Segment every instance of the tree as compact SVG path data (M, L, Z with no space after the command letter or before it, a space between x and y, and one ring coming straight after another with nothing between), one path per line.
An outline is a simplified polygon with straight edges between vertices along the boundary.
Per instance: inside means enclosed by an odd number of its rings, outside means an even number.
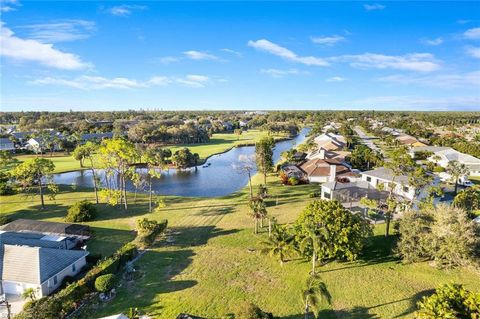
M266 217L267 216L267 212L265 203L264 203L263 199L259 198L252 198L249 203L249 206L250 210L249 215L253 218L255 223L254 232L256 235L258 232L258 221Z
M452 180L454 180L455 186L455 191L454 189L455 194L457 194L458 186L458 181L460 177L467 175L469 171L467 167L463 164L457 161L449 161L449 162L446 168L446 172L452 176Z
M118 176L118 187L120 191L120 202L123 202L125 210L127 210L128 206L126 186L126 179L132 170L131 165L135 163L139 156L139 155L133 143L119 138L104 140L99 150L99 158L102 165L106 170L106 175L111 177L113 176L112 172ZM108 183L112 189L113 187L113 183Z
M453 268L470 264L476 259L476 249L480 246L480 241L475 223L469 219L466 212L459 208L442 204L435 207L428 207L422 211L406 212L399 222L399 229L400 239L397 246L397 251L404 261L409 262L414 262L424 260L432 260L437 267L442 268Z
M318 276L311 276L307 279L305 287L302 291L302 298L304 305L305 319L308 319L308 315L312 307L314 310L314 315L316 319L319 311L319 305L322 300L325 300L329 305L331 302L331 296L326 287L325 283L322 282Z
M152 188L153 178L160 178L162 169L166 167L167 164L166 159L172 155L170 150L166 149L158 148L148 148L142 152L142 161L147 164L147 170L149 190L149 212L152 212L152 197L153 195Z
M237 140L239 140L241 135L242 135L243 131L241 128L239 129L235 129L234 132L236 136L237 134Z
M106 274L100 276L96 278L94 285L96 290L103 293L110 291L114 286L115 282L115 278L116 279L114 274Z
M99 203L98 188L98 180L95 167L94 162L96 162L94 158L96 153L98 150L98 145L90 141L89 140L86 144L82 145L78 145L75 149L72 155L75 159L80 161L81 168L83 165L83 161L88 159L90 163L90 170L92 174L92 177L95 195L97 205Z
M279 259L281 265L283 266L286 257L290 255L293 251L293 245L294 236L288 232L287 228L280 226L275 226L269 238L261 243L263 247L261 251L262 253Z
M37 295L36 297L37 290L33 288L28 288L24 290L21 295L24 300L28 300L27 299L32 302L36 301L37 299Z
M461 208L469 212L476 210L480 210L480 185L475 185L475 186L467 188L459 192L455 197L453 203L457 207Z
M45 208L44 201L44 180L47 179L47 185L50 190L55 193L56 191L56 186L53 182L51 174L54 171L55 167L54 163L48 159L36 157L36 158L29 159L14 168L11 174L22 187L22 188L26 189L30 187L38 187L38 189L41 201L41 208L44 209Z
M372 233L371 226L363 219L359 216L353 214L342 206L338 201L320 200L315 200L308 205L294 223L295 241L297 248L304 257L322 261L330 259L350 260L355 260L362 248L364 243L364 239ZM312 258L315 250L315 259Z
M460 284L446 284L436 289L435 294L423 298L417 305L419 309L414 316L418 319L433 319L468 318L475 319L479 318L480 310L480 293L472 292L466 289Z
M182 148L182 149L175 151L175 152L172 157L172 162L180 169L184 169L194 164L196 165L198 161L199 157L197 153L193 154L188 148Z
M368 170L375 165L380 165L383 159L381 154L371 149L365 145L361 144L356 146L351 153L350 158L350 162L352 166L361 170Z
M408 185L414 189L414 196L411 201L410 205L413 205L413 201L417 198L426 186L431 184L433 180L433 176L427 173L425 169L421 166L417 166L417 167L408 173Z
M84 222L93 220L95 217L97 212L95 207L92 203L87 200L83 200L78 202L77 202L68 209L67 215L64 219L68 222Z
M257 142L255 146L256 161L257 167L262 173L264 177L264 185L267 185L267 174L272 170L274 165L273 160L273 153L274 141L272 137L264 137Z
M233 168L238 172L241 174L245 174L248 176L250 193L250 199L254 198L253 197L253 189L252 185L251 176L255 168L255 161L254 156L242 155L240 155L237 163L233 164Z

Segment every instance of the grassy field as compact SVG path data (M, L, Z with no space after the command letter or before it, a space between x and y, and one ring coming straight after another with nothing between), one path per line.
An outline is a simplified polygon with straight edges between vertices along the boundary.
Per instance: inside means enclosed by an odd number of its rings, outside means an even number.
M250 130L244 133L240 137L232 133L228 133L214 134L209 143L201 144L188 144L171 147L166 147L171 149L172 153L180 148L187 147L194 153L198 153L202 159L204 159L214 154L221 153L226 151L238 145L251 144L268 134L266 131ZM55 165L55 173L59 173L84 169L88 168L88 160L84 164L84 168L80 168L80 162L69 155L65 155L63 152L55 154L51 157L49 153L43 155L44 157L52 160ZM30 158L37 157L37 155L20 155L15 157L22 162ZM273 136L276 138L283 138L288 136L286 135L280 135L282 134Z
M219 318L234 312L243 301L250 301L282 318L302 318L302 306L300 293L311 265L302 259L294 258L283 266L273 259L259 253L259 241L267 236L265 228L259 235L253 235L253 222L247 215L247 189L235 194L221 198L165 197L167 207L160 213L148 215L146 197L141 195L135 204L130 199L131 207L128 213L119 207L108 207L101 205L97 220L89 223L95 234L87 246L91 253L110 254L124 243L132 239L135 220L142 216L159 220L165 218L169 220L169 237L174 241L168 245L163 241L151 249L137 262L136 267L144 276L132 284L122 286L113 300L105 304L96 306L83 318L94 318L127 311L129 307L137 307L156 318L175 318L181 311L209 318ZM438 270L425 263L403 265L391 254L392 239L386 240L383 235L383 226L378 226L359 260L355 262L335 262L320 267L319 272L333 298L331 306L324 303L320 318L411 318L418 299L442 283L455 282L463 283L470 289L480 290L480 276L466 269L449 271ZM47 200L47 210L39 210L39 198L26 198L22 195L0 196L0 213L15 218L27 218L62 221L69 205L82 198L93 198L92 191L64 188L54 201ZM292 222L311 199L307 196L319 187L312 185L289 187L280 185L275 177L269 177L271 197L267 201L269 213L276 216L280 223ZM261 180L257 175L256 182Z

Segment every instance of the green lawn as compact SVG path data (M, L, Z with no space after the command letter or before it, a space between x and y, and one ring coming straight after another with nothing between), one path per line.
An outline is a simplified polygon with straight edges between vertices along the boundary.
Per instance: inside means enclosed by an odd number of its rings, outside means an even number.
M202 144L187 144L169 147L172 152L184 147L188 147L193 153L198 153L202 159L204 159L212 155L224 152L236 146L241 145L249 144L250 145L254 143L264 136L267 136L268 132L267 131L253 130L248 131L244 132L239 136L235 134L231 133L224 133L214 134L208 143ZM276 138L284 138L289 136L285 134L278 134L273 137Z
M44 158L51 159L55 165L55 173L58 173L78 170L85 169L80 167L80 162L76 160L70 155L66 155L62 152L63 153L57 153L52 156L48 153L43 155ZM26 160L32 158L37 157L40 155L30 155L20 155L15 157L22 162ZM87 162L83 165L88 167Z
M166 197L167 207L159 214L147 214L146 196L139 196L136 204L130 198L131 208L127 214L121 207L112 208L101 205L97 221L89 223L94 231L94 236L87 245L91 253L110 254L123 244L133 238L132 230L136 219L142 216L157 219L168 218L170 235L175 241L171 244L161 243L149 250L137 263L135 267L145 275L133 284L122 285L115 299L106 304L94 306L90 313L83 314L83 318L94 318L127 311L129 307L137 307L156 318L174 318L182 311L209 318L219 318L235 311L240 303L246 300L252 302L282 318L302 318L302 307L300 291L311 267L308 262L300 259L293 259L282 267L275 259L259 254L259 241L266 236L266 229L259 235L253 235L253 223L247 214L247 189L239 193L221 198L209 198ZM383 226L378 226L359 260L355 262L334 262L318 268L332 296L332 306L324 305L320 318L411 318L418 299L442 283L455 282L463 283L470 289L480 290L480 276L466 269L448 271L438 270L425 263L406 265L399 263L391 253L392 240L386 240L383 235ZM54 201L47 200L48 208L44 211L39 210L38 198L26 198L21 195L0 197L0 213L17 218L29 218L45 220L62 220L69 205L82 198L93 198L92 191L64 188ZM289 187L280 185L275 177L269 177L270 198L267 203L269 212L277 217L280 223L292 222L311 199L307 196L319 187L312 185ZM255 181L260 182L261 178L256 176Z

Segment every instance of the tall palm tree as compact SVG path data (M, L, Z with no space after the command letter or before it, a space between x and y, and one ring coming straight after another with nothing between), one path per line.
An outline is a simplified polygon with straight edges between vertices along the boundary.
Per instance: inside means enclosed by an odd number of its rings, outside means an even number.
M455 194L457 194L458 186L458 182L459 178L463 176L468 174L469 171L467 167L463 164L457 161L450 161L448 164L446 169L447 173L451 175L454 180L455 184Z
M306 285L302 293L302 298L304 303L305 319L308 319L308 314L311 308L315 309L314 314L315 318L317 318L319 305L322 301L326 301L329 305L331 302L331 296L324 282L322 282L318 276L310 276L307 280Z
M266 217L267 213L266 206L262 198L253 198L250 202L249 207L250 205L250 216L254 219L255 223L254 233L257 234L258 232L258 221Z
M283 266L286 257L293 252L293 244L294 236L290 234L285 227L275 226L272 233L271 237L261 243L263 247L261 250L261 253L275 257L279 259L281 265Z
M326 239L326 231L323 227L317 228L312 226L308 230L308 235L304 237L300 244L300 252L305 256L311 255L312 264L312 268L311 275L315 277L316 264L317 260L322 260L323 254L327 247L328 243Z

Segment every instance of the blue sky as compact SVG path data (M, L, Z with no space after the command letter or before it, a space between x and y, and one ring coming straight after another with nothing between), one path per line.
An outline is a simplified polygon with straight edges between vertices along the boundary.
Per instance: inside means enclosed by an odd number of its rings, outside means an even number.
M480 110L480 1L460 2L372 2L368 1L344 2L155 2L37 1L1 0L1 111L37 110L96 110L157 109L171 110L190 109L313 109Z

